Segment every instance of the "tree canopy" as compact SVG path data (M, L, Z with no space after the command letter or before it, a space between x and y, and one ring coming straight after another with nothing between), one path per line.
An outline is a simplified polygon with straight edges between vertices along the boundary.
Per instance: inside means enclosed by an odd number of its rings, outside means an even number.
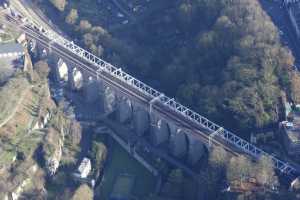
M152 63L147 70L148 65L136 65L136 70L146 77L159 79L162 88L167 94L176 96L180 101L190 106L202 114L222 123L227 127L248 132L254 129L267 127L277 122L279 118L278 110L279 98L282 91L286 92L291 100L298 101L299 92L295 86L299 76L291 72L291 67L294 63L294 59L289 49L283 46L280 41L277 29L268 16L262 9L258 0L180 0L179 6L172 12L168 11L158 17L163 18L162 15L169 16L169 21L160 21L153 19L142 27L144 31L133 33L135 38L142 38L138 42L142 43L136 52L139 56L134 60L144 59L143 52L149 54L150 48L155 48L154 55L146 56L147 62ZM158 39L162 44L158 46L148 45L145 41L155 43ZM165 33L168 38L176 38L169 41L163 39ZM156 39L153 35L160 35ZM174 47L170 50L168 46Z

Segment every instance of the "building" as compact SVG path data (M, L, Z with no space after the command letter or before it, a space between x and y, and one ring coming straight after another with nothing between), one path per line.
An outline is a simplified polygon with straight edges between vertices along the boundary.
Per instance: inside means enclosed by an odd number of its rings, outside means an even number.
M3 43L5 44L0 44L0 59L3 58L7 58L18 59L25 55L25 53L24 49L22 45L18 43Z
M91 163L90 159L89 159L85 157L81 162L77 170L78 175L79 173L80 178L87 178L87 177L91 171Z
M296 110L295 110L290 113L290 117L288 118L292 118L288 121L285 121L281 122L281 130L285 147L289 155L300 155L300 112Z

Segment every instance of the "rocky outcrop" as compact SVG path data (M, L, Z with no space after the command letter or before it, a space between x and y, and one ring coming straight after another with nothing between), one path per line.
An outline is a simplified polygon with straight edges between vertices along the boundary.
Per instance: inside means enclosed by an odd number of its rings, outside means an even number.
M55 174L59 166L62 156L62 150L64 143L64 132L61 130L59 133L56 129L52 128L49 128L46 138L46 141L43 147L45 163L46 170L49 175L51 176Z
M60 161L62 156L62 149L63 143L61 139L59 139L59 145L55 148L54 152L46 161L46 168L49 175L51 176L55 174L59 166Z
M45 116L39 116L39 117L35 125L34 124L33 130L41 129L45 127L47 124L51 116L51 114L49 110L47 110L45 114L43 115Z

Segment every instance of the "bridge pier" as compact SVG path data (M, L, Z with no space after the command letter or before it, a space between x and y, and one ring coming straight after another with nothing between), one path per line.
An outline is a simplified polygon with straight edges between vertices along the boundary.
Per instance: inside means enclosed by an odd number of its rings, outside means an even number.
M88 77L84 77L84 81L83 90L85 98L87 103L95 103L98 99L99 101L100 94L100 90L98 80L91 76ZM87 81L86 79L87 78Z
M133 108L131 100L125 97L120 97L120 100L118 108L117 120L123 124L128 124L132 120L133 114Z
M116 111L117 107L117 96L114 90L111 88L107 86L104 86L103 97L102 95L103 103L103 107L104 113L108 115Z
M164 144L168 142L170 134L170 128L168 124L165 120L154 114L151 114L151 126L150 135L150 139L153 145L156 146Z
M201 159L205 152L205 145L200 141L196 137L196 136L189 134L187 134L189 149L188 147L188 152L187 161L190 165L194 165Z
M183 130L179 128L174 130L174 129L171 128L171 133L169 143L169 150L171 154L172 155L177 158L182 159L184 159L188 151L188 142L186 134Z
M149 130L150 126L150 119L148 111L147 111L140 106L133 106L133 126L135 131L137 135L142 136L146 134Z

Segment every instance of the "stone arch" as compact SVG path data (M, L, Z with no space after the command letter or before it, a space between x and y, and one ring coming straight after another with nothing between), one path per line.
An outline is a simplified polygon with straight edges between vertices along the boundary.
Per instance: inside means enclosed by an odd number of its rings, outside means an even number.
M173 134L172 132L170 137L169 144L169 148L172 155L178 158L184 158L186 155L188 151L188 140L185 132L181 129L177 129Z
M79 70L75 67L74 69L73 67L72 76L74 85L74 89L76 90L80 90L83 86L83 81L84 83L83 76L83 75L80 70Z
M133 106L131 100L127 98L123 97L120 102L119 104L118 115L118 119L121 123L126 124L124 123L129 123L132 118L133 112Z
M106 87L104 90L103 100L104 112L107 114L109 114L115 111L116 110L117 102L117 97L114 91L114 90L109 87Z
M67 65L60 57L57 63L57 67L56 70L57 68L56 76L58 81L60 81L67 82L69 78L69 70Z
M151 138L153 145L155 145L156 146L166 142L169 140L170 132L170 128L168 124L165 120L161 119L159 119L153 124L152 125Z
M150 117L148 111L145 110L141 108L138 108L133 111L133 123L135 132L140 136L146 134L149 129L150 125Z

